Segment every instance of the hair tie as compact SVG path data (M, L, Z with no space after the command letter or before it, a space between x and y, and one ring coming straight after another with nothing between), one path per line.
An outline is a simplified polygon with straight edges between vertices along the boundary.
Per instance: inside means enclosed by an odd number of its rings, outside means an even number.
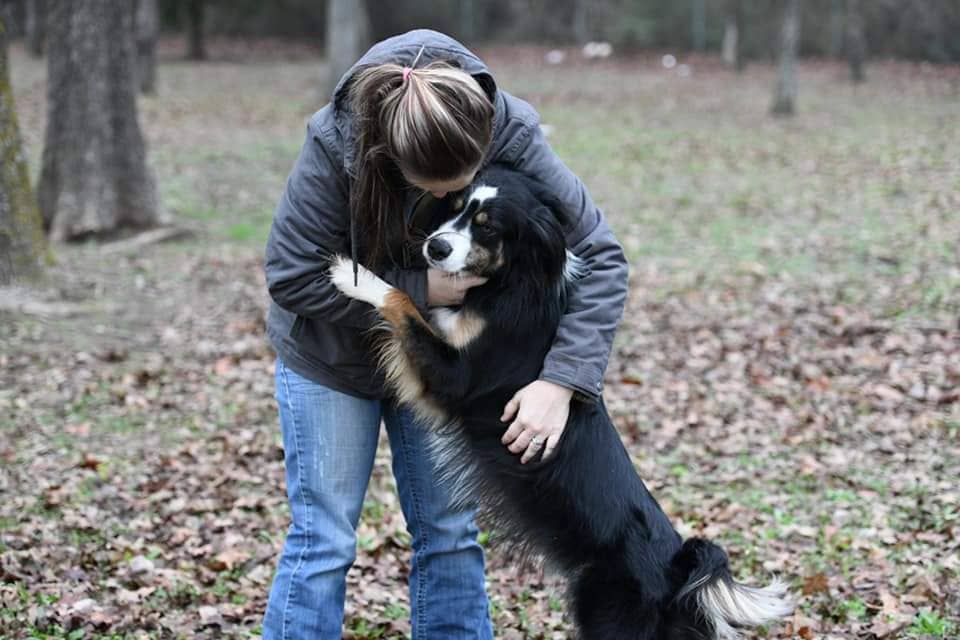
M402 80L405 85L410 75L416 66L426 46L422 44L416 56L414 57L413 61L409 67L403 67L402 76Z

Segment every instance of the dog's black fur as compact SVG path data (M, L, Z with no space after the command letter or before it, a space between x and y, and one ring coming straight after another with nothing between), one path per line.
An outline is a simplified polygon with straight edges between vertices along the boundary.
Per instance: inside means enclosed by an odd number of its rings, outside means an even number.
M435 214L441 219L456 216L455 227L470 234L473 260L464 271L487 277L487 284L470 289L456 318L473 318L472 328L455 341L447 323L427 323L397 289L384 299L362 293L353 285L352 264L341 259L332 279L346 294L373 302L387 322L383 365L401 400L413 405L434 427L437 463L457 501L480 504L487 525L512 547L543 558L569 580L569 607L582 638L603 640L638 639L700 640L735 637L734 627L762 624L788 613L790 606L780 584L759 590L734 583L724 551L701 538L683 541L639 477L602 402L574 401L561 442L550 459L523 463L500 442L505 429L500 413L516 391L537 378L565 309L565 291L572 277L559 210L540 186L512 171L493 168L473 184L497 187L496 196L478 202L469 192L444 198Z

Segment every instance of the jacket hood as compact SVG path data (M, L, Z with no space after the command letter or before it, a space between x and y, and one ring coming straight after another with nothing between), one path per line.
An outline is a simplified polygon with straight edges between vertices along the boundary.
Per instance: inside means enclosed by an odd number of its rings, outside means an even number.
M347 93L354 77L360 69L379 64L392 63L411 66L422 46L424 50L417 63L419 68L439 59L451 63L475 77L483 89L493 102L496 92L496 86L487 66L461 43L446 35L432 30L419 29L391 37L376 44L363 55L341 78L337 84L332 99L336 110L347 109Z
M377 64L392 63L410 66L422 48L424 47L416 66L421 67L434 61L441 60L454 64L474 77L489 97L495 108L493 131L494 138L503 123L503 112L502 97L488 68L479 58L458 41L444 34L426 29L419 29L391 37L376 44L363 55L341 78L337 84L332 97L336 127L343 141L344 169L353 176L354 143L348 96L349 89L358 71Z

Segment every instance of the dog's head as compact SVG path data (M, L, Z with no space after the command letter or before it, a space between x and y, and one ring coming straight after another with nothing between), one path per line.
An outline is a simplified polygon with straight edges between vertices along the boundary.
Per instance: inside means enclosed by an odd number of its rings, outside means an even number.
M422 251L429 266L450 273L497 278L518 269L551 281L562 277L566 260L566 251L561 214L555 203L551 203L539 184L513 170L495 167L487 170L467 189L450 197L453 215L426 238Z

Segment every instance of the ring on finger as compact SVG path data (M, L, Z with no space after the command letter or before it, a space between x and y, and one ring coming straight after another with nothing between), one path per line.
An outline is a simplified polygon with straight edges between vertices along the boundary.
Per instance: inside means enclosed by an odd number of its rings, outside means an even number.
M534 436L530 441L529 446L539 449L542 445L545 439L541 436Z

